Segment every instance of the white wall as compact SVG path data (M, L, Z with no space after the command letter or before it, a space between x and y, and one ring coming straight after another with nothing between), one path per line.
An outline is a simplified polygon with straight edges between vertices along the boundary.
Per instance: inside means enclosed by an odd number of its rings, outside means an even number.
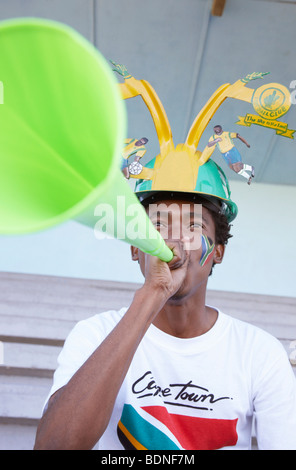
M296 229L295 211L296 187L259 184L254 183L250 186L243 182L231 182L232 196L239 206L239 214L233 225L232 232L234 236L229 242L222 266L216 266L212 277L209 282L209 288L228 291L254 293L296 297L295 278L296 253L293 247ZM121 241L113 240L97 240L92 230L74 222L68 222L63 225L45 232L21 237L0 237L0 271L43 274L122 281L141 282L143 279L136 262L131 261L129 245Z
M241 292L288 296L296 297L296 278L295 274L296 254L293 245L296 229L295 209L296 197L296 186L289 186L258 184L254 183L250 186L244 183L231 182L232 199L238 204L239 213L233 224L232 232L234 237L229 241L224 260L222 265L217 267L212 279L209 284L209 288Z

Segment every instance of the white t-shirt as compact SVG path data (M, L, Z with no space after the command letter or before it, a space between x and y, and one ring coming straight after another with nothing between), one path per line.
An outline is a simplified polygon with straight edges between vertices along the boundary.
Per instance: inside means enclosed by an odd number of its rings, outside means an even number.
M255 428L259 449L296 449L296 381L285 350L277 339L258 328L219 312L217 321L208 332L195 338L183 339L171 336L151 325L140 343L118 395L108 427L94 448L107 450L120 449L176 450L219 449L247 450L251 448L252 420L255 416ZM66 384L69 380L115 326L127 310L123 308L119 311L111 311L99 314L78 323L68 337L58 359L59 365L54 376L54 382L49 396Z

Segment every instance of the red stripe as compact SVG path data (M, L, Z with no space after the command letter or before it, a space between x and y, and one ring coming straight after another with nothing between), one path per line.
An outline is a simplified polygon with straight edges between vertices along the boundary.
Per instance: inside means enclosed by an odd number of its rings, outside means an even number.
M170 414L165 407L157 406L148 406L141 408L146 412L163 423L174 435L178 440L183 448L187 450L213 450L228 446L234 446L237 442L238 437L236 427L238 419L229 420L225 419L216 419L193 417L175 414Z

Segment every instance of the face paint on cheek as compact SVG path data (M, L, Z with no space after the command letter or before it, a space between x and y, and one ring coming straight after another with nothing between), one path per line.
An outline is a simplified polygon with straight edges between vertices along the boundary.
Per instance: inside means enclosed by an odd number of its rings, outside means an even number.
M213 241L205 235L201 235L202 247L202 251L199 263L202 267L203 266L211 260L214 254L214 251L215 245Z

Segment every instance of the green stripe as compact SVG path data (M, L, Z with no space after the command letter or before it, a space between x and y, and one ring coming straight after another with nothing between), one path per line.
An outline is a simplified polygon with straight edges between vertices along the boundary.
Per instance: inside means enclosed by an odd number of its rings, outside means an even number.
M203 257L200 261L200 265L203 266L208 256L213 252L214 248L214 242L211 246L207 236L205 235L203 235L204 241L205 239L206 247L206 251Z
M125 427L134 438L144 447L149 450L179 450L180 448L165 434L157 428L140 416L136 410L134 409L132 405L126 405L125 403L123 410L122 415L120 420Z

